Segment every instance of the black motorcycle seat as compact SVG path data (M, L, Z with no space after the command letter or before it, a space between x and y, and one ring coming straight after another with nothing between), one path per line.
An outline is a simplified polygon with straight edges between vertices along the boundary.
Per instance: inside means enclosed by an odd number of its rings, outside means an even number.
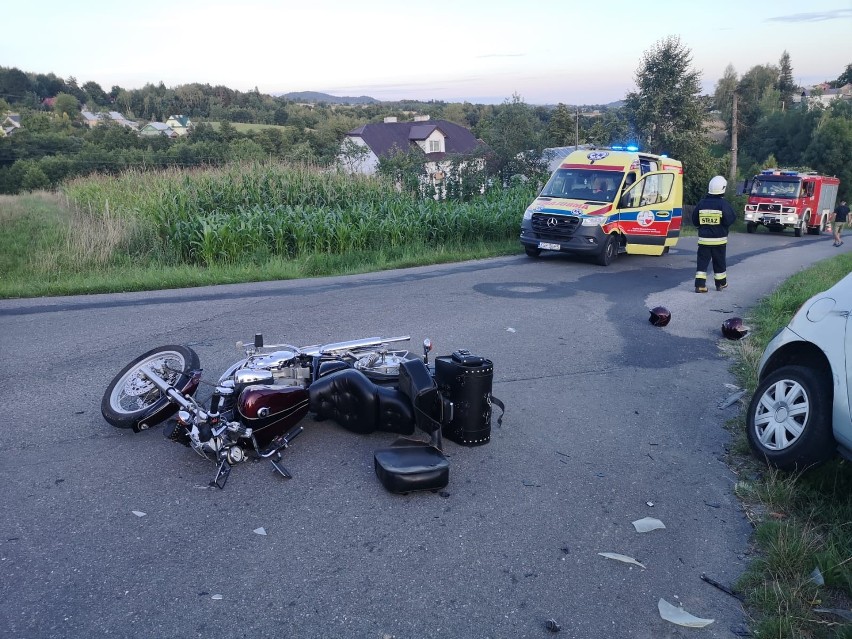
M320 418L330 418L346 429L361 434L371 433L377 430L408 435L412 434L415 428L413 408L409 399L397 390L376 385L360 371L352 368L332 373L315 381L309 386L310 410Z
M391 447L377 450L374 456L374 465L376 474L387 490L394 493L405 493L422 490L437 490L447 486L449 477L449 463L441 451L425 442L401 439L396 441Z

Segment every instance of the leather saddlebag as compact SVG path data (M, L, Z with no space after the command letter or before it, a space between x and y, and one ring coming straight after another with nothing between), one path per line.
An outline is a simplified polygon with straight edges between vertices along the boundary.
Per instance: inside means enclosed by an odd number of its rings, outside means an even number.
M459 444L466 446L476 446L490 442L492 410L492 397L493 365L491 361L482 357L472 355L466 351L456 351L452 355L435 358L435 378L442 395L448 397L453 404L452 419L443 424L443 436Z

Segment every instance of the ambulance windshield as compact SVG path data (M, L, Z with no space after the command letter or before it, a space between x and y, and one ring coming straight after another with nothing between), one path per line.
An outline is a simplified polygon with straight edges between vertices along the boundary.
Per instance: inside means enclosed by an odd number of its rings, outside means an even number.
M609 203L614 201L624 176L624 172L606 170L586 169L560 169L556 170L540 194L541 197L549 197L588 201Z
M751 196L782 198L798 198L801 184L801 179L775 179L763 178L757 177L754 181L750 192Z

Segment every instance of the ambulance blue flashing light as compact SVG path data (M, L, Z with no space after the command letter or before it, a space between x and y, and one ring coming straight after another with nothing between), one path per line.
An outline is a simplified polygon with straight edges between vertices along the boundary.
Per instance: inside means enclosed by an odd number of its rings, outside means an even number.
M627 152L628 151L635 152L639 150L639 147L635 145L630 145L626 147Z
M615 151L622 151L635 152L639 151L639 147L635 145L629 145L625 146L621 145L614 145L609 148Z

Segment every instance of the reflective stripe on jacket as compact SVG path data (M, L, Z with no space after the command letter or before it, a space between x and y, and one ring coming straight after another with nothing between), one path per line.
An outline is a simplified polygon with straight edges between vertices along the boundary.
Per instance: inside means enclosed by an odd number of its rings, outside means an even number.
M729 227L735 222L736 215L731 205L720 195L706 195L696 206L691 216L693 225L698 229L698 244L709 245L723 245L727 243L727 239Z

